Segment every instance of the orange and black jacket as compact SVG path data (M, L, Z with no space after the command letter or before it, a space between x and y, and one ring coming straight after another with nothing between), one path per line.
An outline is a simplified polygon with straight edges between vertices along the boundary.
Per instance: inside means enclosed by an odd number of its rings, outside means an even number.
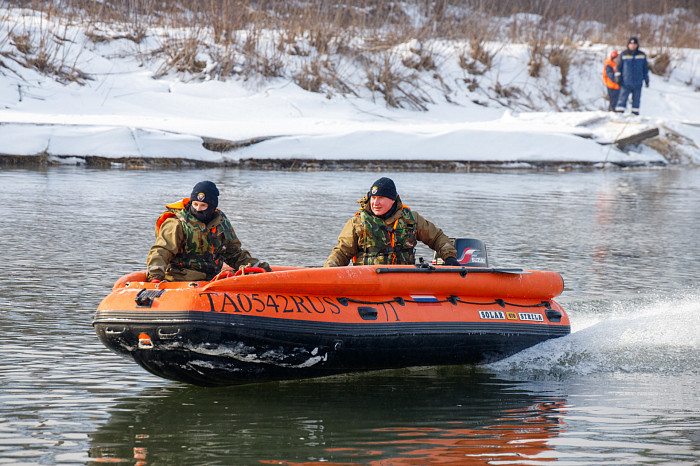
M619 89L620 85L615 81L615 75L617 68L617 64L611 59L609 58L604 61L605 64L603 72L603 80L607 87L611 89Z

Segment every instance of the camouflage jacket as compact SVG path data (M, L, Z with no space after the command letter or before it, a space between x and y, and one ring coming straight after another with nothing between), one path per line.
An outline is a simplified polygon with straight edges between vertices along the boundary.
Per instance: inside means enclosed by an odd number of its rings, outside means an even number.
M338 238L338 245L334 247L324 265L325 267L349 265L351 261L356 265L371 264L413 264L415 260L415 246L418 240L424 243L437 252L443 260L452 257L456 258L456 251L449 239L441 230L418 214L402 204L399 196L396 201L402 207L388 218L383 220L373 215L366 196L358 201L361 208L357 214L347 221ZM390 243L394 235L394 246Z
M255 265L268 269L267 263L261 263L241 248L241 244L227 218L221 211L217 210L213 219L206 225L195 218L188 210L189 198L166 206L168 210L160 216L156 224L156 242L150 249L147 260L148 280L155 279L173 281L193 281L210 280L221 271L224 262L237 270L240 266Z

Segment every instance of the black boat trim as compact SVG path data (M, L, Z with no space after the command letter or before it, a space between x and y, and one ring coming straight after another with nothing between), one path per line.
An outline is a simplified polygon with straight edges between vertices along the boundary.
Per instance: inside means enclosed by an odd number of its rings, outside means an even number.
M541 335L551 337L563 336L570 333L570 325L550 325L539 323L507 322L381 322L369 320L358 323L324 322L308 320L284 319L245 315L236 315L217 313L205 313L197 311L169 311L165 312L119 311L100 310L96 314L92 326L127 326L131 325L170 326L182 325L195 326L226 326L239 327L261 331L284 332L291 334L318 334L326 336L354 336L411 335L419 334L432 335L466 334Z

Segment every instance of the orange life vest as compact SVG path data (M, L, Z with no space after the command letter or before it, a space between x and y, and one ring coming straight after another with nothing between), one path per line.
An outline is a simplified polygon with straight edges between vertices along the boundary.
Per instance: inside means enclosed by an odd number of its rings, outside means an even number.
M606 73L607 66L610 66L615 73L617 65L609 58L604 61L603 80L607 87L613 89L619 89L620 85L609 79Z
M155 230L155 235L158 236L160 228L162 224L166 219L178 216L174 212L170 211L167 211L161 215L158 219L156 223ZM166 205L166 208L173 209L186 209L191 199L185 198L180 201L176 202L172 204Z

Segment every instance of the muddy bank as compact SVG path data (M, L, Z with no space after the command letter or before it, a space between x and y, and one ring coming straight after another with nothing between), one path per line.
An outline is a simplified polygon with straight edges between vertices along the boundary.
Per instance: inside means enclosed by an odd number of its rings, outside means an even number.
M365 171L369 172L392 171L444 172L449 173L508 171L518 170L551 171L588 170L607 168L630 168L663 167L669 164L641 164L637 162L626 163L574 162L508 161L451 161L429 160L346 160L286 159L243 159L236 161L211 162L184 158L142 158L132 157L118 158L94 156L58 156L41 154L29 156L0 155L0 167L31 168L68 165L82 166L87 168L110 169L162 169L185 168L208 168L219 167L260 170L303 171Z

